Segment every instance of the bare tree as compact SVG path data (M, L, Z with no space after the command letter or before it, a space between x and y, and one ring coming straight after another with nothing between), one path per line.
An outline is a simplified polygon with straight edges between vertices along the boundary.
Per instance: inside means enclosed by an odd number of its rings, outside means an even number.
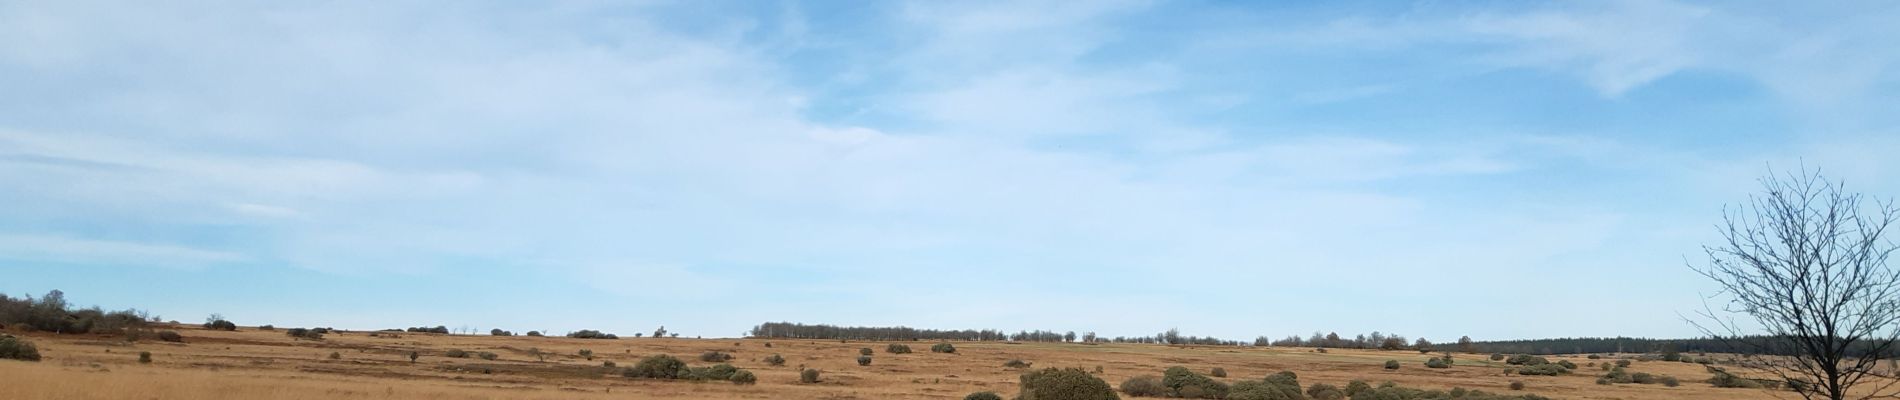
M1754 353L1749 367L1780 378L1805 399L1851 399L1900 398L1893 388L1897 381L1875 373L1880 360L1894 355L1896 340L1900 338L1900 272L1886 263L1898 247L1883 234L1900 216L1893 203L1845 191L1844 185L1803 169L1800 174L1770 174L1760 179L1764 192L1750 197L1749 203L1724 209L1724 224L1717 226L1725 240L1718 246L1703 246L1709 260L1707 266L1690 268L1718 283L1729 303L1719 308L1705 306L1700 319L1690 321L1704 333ZM1734 319L1739 314L1753 321L1752 326Z

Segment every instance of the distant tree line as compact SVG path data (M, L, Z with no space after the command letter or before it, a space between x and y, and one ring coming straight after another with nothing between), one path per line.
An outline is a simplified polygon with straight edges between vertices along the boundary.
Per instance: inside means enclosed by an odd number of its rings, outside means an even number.
M64 297L64 292L54 290L37 299L29 295L21 298L13 298L0 293L0 328L13 328L71 334L98 333L115 334L146 329L149 320L157 319L148 316L145 312L133 309L118 311L104 311L97 307L73 310Z
M975 341L1064 342L1158 343L1163 344L1230 345L1245 345L1240 341L1185 335L1174 329L1151 336L1105 338L1090 332L1079 334L1073 331L1059 332L1043 330L1010 332L994 329L972 330L940 330L903 327L852 327L821 324L808 324L785 322L770 322L755 326L748 334L752 337L767 338L867 340L942 340Z
M1710 353L1791 355L1795 346L1790 340L1764 336L1751 336L1738 338L1657 339L1621 337L1609 338L1567 338L1473 342L1474 352L1530 354L1623 353ZM1846 345L1846 353L1853 356L1868 354L1874 347L1875 343L1870 341L1857 341ZM1786 346L1771 346L1766 353L1758 346L1751 346L1743 343L1771 343L1788 341ZM1882 358L1900 357L1891 349L1885 349ZM1778 351L1771 349L1786 349Z

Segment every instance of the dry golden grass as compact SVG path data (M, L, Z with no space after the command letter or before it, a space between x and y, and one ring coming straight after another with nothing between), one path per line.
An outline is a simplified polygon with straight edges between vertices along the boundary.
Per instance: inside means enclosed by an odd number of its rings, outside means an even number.
M1458 355L1455 368L1430 370L1421 364L1429 357L1413 352L1335 350L1324 354L1301 348L1174 347L1130 344L956 343L960 354L928 353L929 342L913 343L916 354L884 354L884 343L797 340L637 339L601 340L523 337L455 336L402 333L400 338L376 338L363 332L333 333L322 341L294 340L277 331L218 332L185 327L166 327L184 333L187 344L144 341L129 344L116 337L25 334L40 347L45 361L35 363L0 360L0 399L344 399L580 399L605 398L750 399L957 399L976 390L1014 394L1018 371L1001 367L1009 358L1030 361L1037 367L1102 367L1101 377L1114 385L1135 375L1157 375L1168 366L1182 365L1203 372L1221 366L1229 372L1228 382L1258 378L1282 370L1297 371L1303 384L1325 382L1343 386L1348 380L1391 381L1410 387L1449 389L1453 386L1507 393L1509 381L1524 381L1527 392L1563 399L1776 399L1762 390L1713 388L1702 381L1710 376L1700 365L1669 362L1637 362L1629 371L1679 377L1683 386L1594 384L1598 370L1580 367L1578 375L1551 377L1505 376L1504 365L1491 363L1482 355ZM598 366L606 359L630 367L639 357L665 353L698 365L697 355L712 349L733 354L732 364L756 372L759 384L743 386L720 382L684 382L626 379ZM499 361L442 357L449 348L499 353ZM800 365L824 370L823 383L798 384ZM878 351L871 366L856 365L857 350L866 346ZM774 353L784 355L788 365L774 368L759 360ZM1391 358L1406 365L1398 371L1385 371L1380 365ZM553 354L542 362L529 354L533 347ZM138 352L151 351L154 363L138 364ZM411 363L406 356L412 351L422 352L421 362ZM595 352L591 362L577 355L582 348ZM1572 357L1578 365L1594 361Z

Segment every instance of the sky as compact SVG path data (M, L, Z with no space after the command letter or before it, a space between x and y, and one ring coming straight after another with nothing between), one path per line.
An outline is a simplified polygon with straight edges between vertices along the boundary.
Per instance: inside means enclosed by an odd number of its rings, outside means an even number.
M1889 2L1190 2L1106 1L890 2L186 2L0 1L0 292L15 296L61 289L74 304L137 308L185 322L217 312L238 323L371 329L442 325L475 330L649 332L662 325L685 336L733 337L765 321L960 329L1047 330L1137 336L1168 330L1227 338L1383 331L1438 341L1587 336L1695 337L1686 317L1713 301L1714 284L1692 272L1726 205L1746 200L1763 173L1806 166L1874 196L1900 196L1900 45L1900 4Z

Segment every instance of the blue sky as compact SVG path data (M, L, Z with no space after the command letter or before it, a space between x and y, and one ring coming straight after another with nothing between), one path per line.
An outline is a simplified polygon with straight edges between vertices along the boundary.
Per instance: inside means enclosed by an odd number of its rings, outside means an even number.
M1900 6L1880 1L1808 4L1631 2L650 2L409 2L136 4L76 1L0 3L0 266L0 292L16 295L62 289L77 303L140 308L186 322L217 312L244 324L381 328L427 325L515 330L645 332L662 325L686 335L733 336L763 321L932 327L1095 331L1107 336L1150 334L1170 328L1219 337L1384 331L1437 340L1617 335L1676 337L1695 334L1679 317L1700 308L1713 287L1685 267L1712 240L1722 204L1743 200L1767 167L1815 166L1868 194L1900 195L1900 46Z

